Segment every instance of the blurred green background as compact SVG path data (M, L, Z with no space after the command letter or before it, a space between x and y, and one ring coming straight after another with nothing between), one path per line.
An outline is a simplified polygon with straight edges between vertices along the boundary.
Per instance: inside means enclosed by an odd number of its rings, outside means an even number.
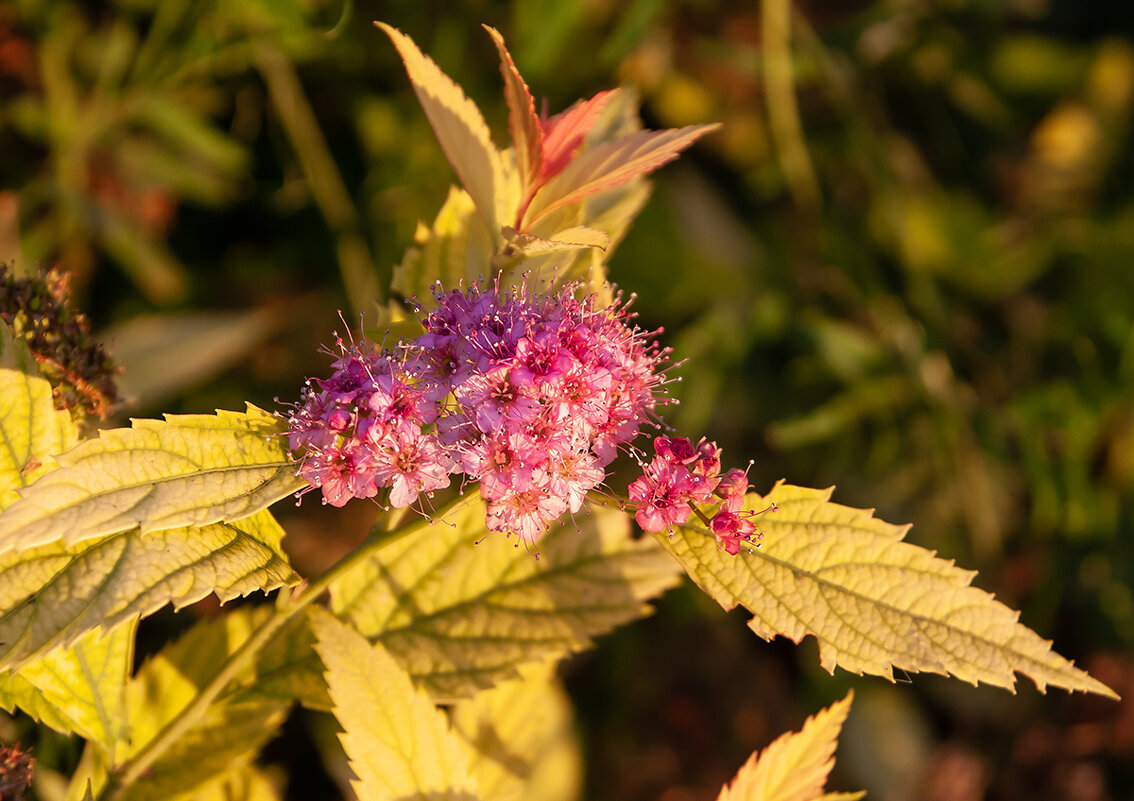
M658 175L653 199L613 258L611 279L640 296L635 309L684 360L669 422L685 435L718 440L732 465L756 460L750 474L758 491L780 478L811 486L839 485L835 499L914 526L909 539L981 572L976 582L1022 612L1022 620L1124 696L1134 696L1134 154L1134 6L1124 0L930 0L710 2L706 0L543 0L367 3L314 0L120 0L111 3L10 0L0 6L0 258L23 272L57 264L74 275L75 303L90 314L122 366L123 418L294 399L304 376L323 373L332 330L375 308L419 221L432 219L454 180L389 43L370 24L380 18L410 34L480 104L501 142L507 125L495 52L480 23L500 29L531 88L554 111L613 84L636 87L651 128L721 120L725 127ZM752 750L855 686L857 699L840 748L835 787L868 789L871 799L1117 799L1134 795L1134 704L1036 692L1025 678L1018 696L920 675L896 683L820 671L813 645L766 644L694 591L664 598L655 617L617 633L566 666L588 764L585 799L710 800ZM336 515L315 506L283 513L296 563L318 570L329 529L346 543L368 524L366 507ZM291 799L337 798L323 774L297 725L265 757L289 764ZM39 755L67 760L67 744L44 741Z

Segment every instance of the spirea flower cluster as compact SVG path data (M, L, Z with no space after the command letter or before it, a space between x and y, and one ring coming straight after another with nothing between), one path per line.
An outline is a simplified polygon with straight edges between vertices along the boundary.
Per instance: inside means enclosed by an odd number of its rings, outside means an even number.
M373 498L388 489L388 504L401 508L449 484L456 474L465 482L477 482L487 505L487 527L534 542L561 514L579 511L586 494L605 480L605 468L644 425L655 424L654 408L666 401L660 367L667 354L646 333L627 324L630 316L619 303L601 308L592 297L577 299L575 285L540 296L521 290L505 293L475 287L436 294L436 308L423 315L424 334L390 352L377 352L368 343L344 345L329 378L309 381L299 405L289 417L289 448L302 454L299 473L311 486L321 488L325 502L339 507L351 498Z
M654 442L656 457L643 468L643 475L630 484L628 491L629 500L636 505L635 519L645 531L658 532L687 523L695 512L709 525L722 549L733 555L738 554L741 547L759 547L758 542L762 537L751 520L757 512L745 512L743 508L749 485L745 471L734 468L721 475L720 449L715 444L703 440L695 446L686 438L657 437ZM713 513L711 517L705 511L706 504ZM774 504L763 511L776 511Z

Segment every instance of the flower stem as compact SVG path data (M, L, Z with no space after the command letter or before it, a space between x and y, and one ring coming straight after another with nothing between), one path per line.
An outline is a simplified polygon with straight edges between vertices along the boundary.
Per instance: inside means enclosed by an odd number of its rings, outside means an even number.
M202 688L188 705L134 755L111 772L105 786L98 796L98 801L115 801L130 786L141 777L184 735L203 718L212 704L285 625L323 595L335 581L351 569L385 547L430 526L437 520L464 507L479 496L475 490L457 497L436 511L433 517L423 517L392 531L373 530L362 544L277 607L275 614L271 617L231 654L207 685Z

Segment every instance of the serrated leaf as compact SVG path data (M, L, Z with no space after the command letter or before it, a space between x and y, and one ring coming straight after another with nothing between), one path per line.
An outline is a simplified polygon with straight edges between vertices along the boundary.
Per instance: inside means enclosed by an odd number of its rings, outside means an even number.
M322 666L313 650L315 639L306 616L299 616L282 629L261 652L256 664L256 679L236 697L264 698L289 701L294 700L309 708L329 712L332 706L322 674Z
M454 186L430 228L419 224L415 246L407 251L401 263L394 268L392 288L404 298L417 298L420 303L431 303L433 286L438 282L445 288L456 288L462 281L469 283L485 278L492 273L491 258L495 250L493 239L477 216L475 206L467 193Z
M759 754L754 753L738 772L732 783L722 789L717 801L833 801L837 798L850 800L861 798L865 793L855 793L823 795L823 789L833 765L837 739L850 707L853 692L843 700L808 718L800 732L781 735Z
M260 702L225 705L212 709L204 721L177 740L143 777L130 786L118 797L124 801L149 801L182 797L197 798L196 789L227 772L248 764L282 724L286 715L286 705Z
M34 720L64 735L70 735L75 731L76 725L70 718L45 698L41 691L17 673L0 673L0 708L9 713L13 712L18 708Z
M0 323L0 384L0 496L0 509L6 508L18 498L17 489L28 485L55 465L51 458L73 446L78 440L78 431L69 414L54 408L51 384L40 377L24 340L13 337L7 324Z
M505 85L505 99L509 109L509 129L515 153L520 182L520 197L527 197L539 178L542 162L542 135L539 119L536 113L534 100L527 85L515 65L505 45L504 39L496 29L486 25L485 29L492 38L500 57L500 69Z
M470 801L478 797L461 742L449 729L447 720L381 645L370 645L365 638L323 610L314 610L311 619L317 639L316 649L326 668L326 676L335 714L345 731L339 736L358 780L352 784L361 801L446 801Z
M651 539L631 540L627 515L617 509L596 508L573 524L561 525L539 541L540 559L499 535L488 536L483 502L476 498L441 522L382 548L381 557L365 561L331 586L332 609L366 636L381 641L408 670L416 682L441 699L463 697L505 679L515 678L518 665L573 653L591 645L591 638L652 611L644 602L676 584L681 571Z
M521 670L522 678L505 682L454 705L450 713L453 729L465 742L469 750L471 770L483 797L498 801L525 801L530 798L545 801L575 801L580 795L582 769L571 704L554 673L554 663L529 665Z
M554 177L567 165L576 151L590 132L609 102L617 96L620 90L614 89L600 92L591 98L576 103L566 110L552 117L542 124L544 162L540 177L545 180Z
M21 498L0 514L0 551L38 547L62 538L69 545L139 527L142 534L186 526L200 526L247 517L304 486L288 453L281 420L250 404L246 413L218 411L216 415L168 415L165 420L133 420L133 427L102 431L97 439L86 440L56 459L61 465L21 492Z
M127 801L197 797L195 792L250 764L257 752L282 724L289 704L263 699L216 702L202 720L177 740L137 781L125 788L120 798ZM125 698L132 736L126 757L136 754L197 695L230 656L264 620L271 610L243 607L214 620L202 621L146 661L126 687ZM251 668L238 681L251 681Z
M717 123L657 131L644 130L592 147L575 157L559 174L540 189L525 215L527 229L553 211L605 189L613 187L654 170L677 157L679 153L703 135L717 128Z
M500 153L492 142L490 132L478 107L464 93L460 86L442 72L438 66L416 46L412 39L385 23L375 22L390 38L402 59L414 90L446 156L491 232L497 232L501 216L498 203L505 190L506 178Z
M278 801L281 797L267 775L252 764L245 764L231 770L195 789L169 798L164 801Z
M523 257L590 248L607 249L611 244L611 238L603 232L586 226L578 225L562 230L547 238L519 232L507 225L501 229L507 245L494 260L495 263L504 263L519 256Z
M822 666L832 673L836 665L855 673L869 673L893 679L892 668L952 675L973 684L984 682L1014 691L1015 671L1028 675L1042 692L1048 684L1116 697L1110 689L1049 649L1051 644L1018 622L1018 614L970 584L974 573L962 570L926 550L901 541L909 527L891 525L872 517L872 512L830 502L831 489L817 490L780 483L765 497L749 495L748 509L761 509L774 501L780 510L760 517L757 524L765 535L761 549L732 557L717 546L713 535L687 526L669 537L662 533L655 538L677 557L694 581L727 610L741 604L753 614L748 626L765 640L781 635L797 642L810 633L817 638Z
M67 645L97 625L108 631L128 620L145 617L170 602L180 608L214 593L222 603L258 590L265 592L297 581L280 546L284 532L265 509L248 518L234 522L175 529L142 535L138 529L70 546L58 541L37 548L0 554L0 669L15 667L52 646Z
M23 709L64 733L74 732L100 745L112 759L127 734L123 706L123 690L132 665L135 627L128 624L104 636L99 630L90 632L71 647L57 649L26 665L12 677L0 678L0 686L16 686L26 692L26 686L34 687L37 697L28 696L10 698ZM52 706L56 714L47 714L40 704Z

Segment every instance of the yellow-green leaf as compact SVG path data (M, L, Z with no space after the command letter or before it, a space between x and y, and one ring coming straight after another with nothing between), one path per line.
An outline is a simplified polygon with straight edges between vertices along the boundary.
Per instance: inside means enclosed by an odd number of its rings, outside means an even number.
M281 797L269 776L252 764L243 764L188 792L169 797L163 801L278 801Z
M453 80L446 76L430 58L421 52L412 39L385 23L375 22L390 38L402 59L415 92L446 156L491 232L495 235L499 228L500 220L508 218L507 210L501 208L500 199L505 196L507 179L500 153L492 142L490 133L479 109Z
M848 713L853 694L849 694L845 699L808 718L800 732L781 735L759 754L754 753L736 775L732 783L722 789L717 801L833 801L837 798L851 800L863 797L861 793L823 795L823 789L834 763L834 754L839 733Z
M380 640L420 684L438 698L462 697L517 675L516 668L525 663L565 655L591 645L591 638L651 611L644 602L676 584L681 571L651 539L631 540L627 515L617 509L596 508L573 524L561 525L538 542L539 559L498 534L489 535L484 524L484 503L475 498L441 522L383 547L380 557L362 563L331 586L333 609L367 637Z
M453 729L468 744L472 772L483 797L498 801L576 801L581 791L582 766L574 726L572 706L554 672L554 662L529 665L521 670L522 678L505 682L458 703L450 710Z
M71 647L57 649L23 666L19 673L0 677L0 700L9 688L18 688L25 693L23 697L8 695L8 703L0 702L4 706L13 701L26 711L65 733L74 732L100 745L111 759L128 734L124 715L123 690L132 665L135 626L127 624L106 635L97 630L90 632ZM50 705L56 712L46 714L40 704ZM36 690L35 698L26 694L28 685Z
M267 510L263 510L250 517L230 523L174 529L143 535L137 529L69 546L60 540L40 547L0 554L0 669L14 667L49 648L67 644L99 625L105 632L126 621L149 615L168 603L182 607L215 592L222 603L255 591L267 591L298 581L281 549L282 530Z
M147 801L187 797L198 798L197 793L250 764L258 751L282 724L289 704L266 699L222 701L211 706L205 717L172 745L137 781L123 790L121 801ZM125 705L132 736L124 757L134 756L197 695L230 655L261 625L268 610L244 607L216 619L202 621L146 661L126 687ZM251 682L254 673L251 667L238 681Z
M475 207L467 192L453 186L431 228L420 224L415 237L415 246L408 249L401 263L394 268L392 288L404 298L415 298L428 305L432 299L431 292L437 283L448 289L456 288L461 282L472 283L492 273L491 260L496 248L493 239L477 218Z
M974 574L902 540L908 526L894 526L872 517L872 512L830 502L831 489L817 490L779 483L767 497L749 496L748 507L756 510L776 502L779 512L762 515L757 522L765 535L762 549L733 556L718 548L711 533L687 526L670 537L660 533L655 539L674 554L694 580L727 610L741 604L753 614L748 626L765 640L781 635L797 642L810 633L817 638L822 666L832 673L836 665L855 673L871 673L893 679L892 668L952 675L970 683L985 682L1014 691L1016 671L1028 675L1042 692L1048 684L1115 697L1110 689L1049 649L1051 644L1018 622L1018 614L970 584Z
M72 447L78 439L77 429L68 413L54 409L51 384L38 376L34 361L23 340L13 337L7 324L0 323L0 510L17 500L17 489L28 485L54 465L51 457Z
M703 135L717 128L719 124L708 124L658 131L644 130L593 146L575 157L562 172L540 189L525 216L529 227L552 212L602 190L613 187L654 170L677 157L679 153Z
M544 238L520 232L508 226L503 227L502 232L507 244L494 261L498 264L504 264L517 257L523 257L590 248L605 250L612 244L611 238L602 231L580 225L561 230L549 238Z
M247 517L304 486L288 454L280 420L250 404L246 413L220 411L215 415L170 415L164 420L134 420L133 427L103 431L97 439L86 440L56 459L61 465L21 492L21 499L0 513L0 552L41 546L62 538L69 545L139 527L142 534L186 526L200 526Z
M326 667L326 677L336 716L345 731L339 736L358 780L352 784L360 801L471 801L478 797L461 741L450 730L447 720L425 693L414 687L408 675L380 645L370 645L365 638L323 610L313 610L312 622L317 638L317 650Z

